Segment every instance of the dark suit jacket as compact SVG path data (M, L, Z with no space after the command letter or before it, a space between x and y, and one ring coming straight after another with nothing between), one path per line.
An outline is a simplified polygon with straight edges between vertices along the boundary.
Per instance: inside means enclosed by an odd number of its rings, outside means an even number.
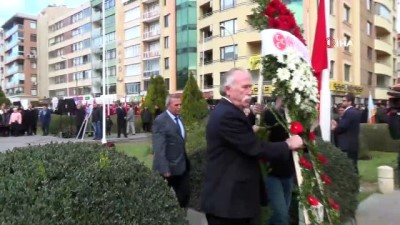
M359 141L360 127L361 115L360 111L352 107L347 109L341 119L339 120L338 125L334 131L337 136L337 145L342 151L359 152Z
M186 156L185 147L185 140L179 132L177 125L173 119L168 115L167 110L161 114L155 119L152 131L153 132L152 139L152 143L154 154L153 169L159 173L162 174L169 172L173 175L181 175L189 168L188 161Z
M207 163L202 194L202 210L206 213L225 218L253 218L259 213L262 199L266 199L261 173L258 162L258 157L264 157L268 159L287 158L291 155L286 142L268 143L264 142L258 139L254 133L251 125L242 110L241 110L225 99L222 99L213 111L210 116L206 131L207 147Z
M41 111L39 116L40 118L40 122L43 124L49 124L51 119L51 112L48 108L47 110L43 110Z
M125 119L127 115L126 111L120 107L118 107L116 111L117 115L117 120L118 124L122 124L126 122L126 119Z

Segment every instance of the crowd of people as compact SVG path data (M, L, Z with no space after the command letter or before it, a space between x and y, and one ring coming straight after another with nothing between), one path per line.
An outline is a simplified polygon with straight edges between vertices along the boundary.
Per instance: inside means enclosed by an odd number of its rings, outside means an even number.
M43 130L43 135L48 135L51 117L51 112L46 106L42 108L33 108L30 103L26 109L20 106L14 106L10 107L4 104L2 104L0 108L0 136L11 136L32 135L36 135L37 131L38 119Z

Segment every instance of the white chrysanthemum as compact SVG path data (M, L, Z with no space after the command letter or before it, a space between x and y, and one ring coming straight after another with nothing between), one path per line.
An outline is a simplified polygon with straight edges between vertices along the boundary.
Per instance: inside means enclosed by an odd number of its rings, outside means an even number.
M278 54L277 57L278 62L281 63L285 63L284 57L283 54Z
M296 105L300 105L302 99L301 98L300 94L296 93L295 92L294 98L295 96L295 103Z
M290 75L290 71L286 68L279 68L277 71L277 76L280 81L282 81L289 80L291 76Z

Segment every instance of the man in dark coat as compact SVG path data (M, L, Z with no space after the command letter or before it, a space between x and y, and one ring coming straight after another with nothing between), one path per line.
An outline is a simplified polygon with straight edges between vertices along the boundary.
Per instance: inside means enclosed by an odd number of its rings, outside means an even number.
M211 114L209 120L206 131L207 147L207 164L202 193L202 201L201 206L206 215L207 219L209 225L223 224L236 225L234 224L249 225L256 224L256 218L259 216L261 204L266 197L260 169L258 163L259 157L263 157L271 160L289 158L292 150L301 147L303 143L300 137L296 135L288 139L284 142L267 143L258 139L255 134L252 127L242 109L249 107L251 99L252 87L252 81L251 76L248 71L239 69L231 69L226 76L226 80L221 87L221 93L223 97Z
M342 105L345 109L344 110L343 115L339 121L339 123L332 119L332 125L331 127L337 137L338 146L343 152L347 154L348 158L352 160L356 173L358 173L358 161L359 145L360 123L361 119L361 115L360 111L353 107L355 97L351 94L348 94L342 98Z
M123 133L124 137L127 137L126 128L126 120L127 114L125 110L122 106L122 104L120 104L116 111L117 115L117 131L118 137L119 139L121 135L121 131Z
M75 118L76 128L76 133L79 139L81 139L83 135L84 131L84 127L82 127L83 124L85 119L86 113L86 112L82 104L78 104L77 107Z

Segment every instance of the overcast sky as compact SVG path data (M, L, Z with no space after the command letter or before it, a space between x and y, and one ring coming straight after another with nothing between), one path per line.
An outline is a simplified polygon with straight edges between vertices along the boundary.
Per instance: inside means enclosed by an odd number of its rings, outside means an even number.
M50 4L58 4L56 5L64 4L70 7L76 7L80 5L89 0L1 0L2 4L0 8L0 26L14 15L17 13L23 13L35 16L39 14L42 10Z

